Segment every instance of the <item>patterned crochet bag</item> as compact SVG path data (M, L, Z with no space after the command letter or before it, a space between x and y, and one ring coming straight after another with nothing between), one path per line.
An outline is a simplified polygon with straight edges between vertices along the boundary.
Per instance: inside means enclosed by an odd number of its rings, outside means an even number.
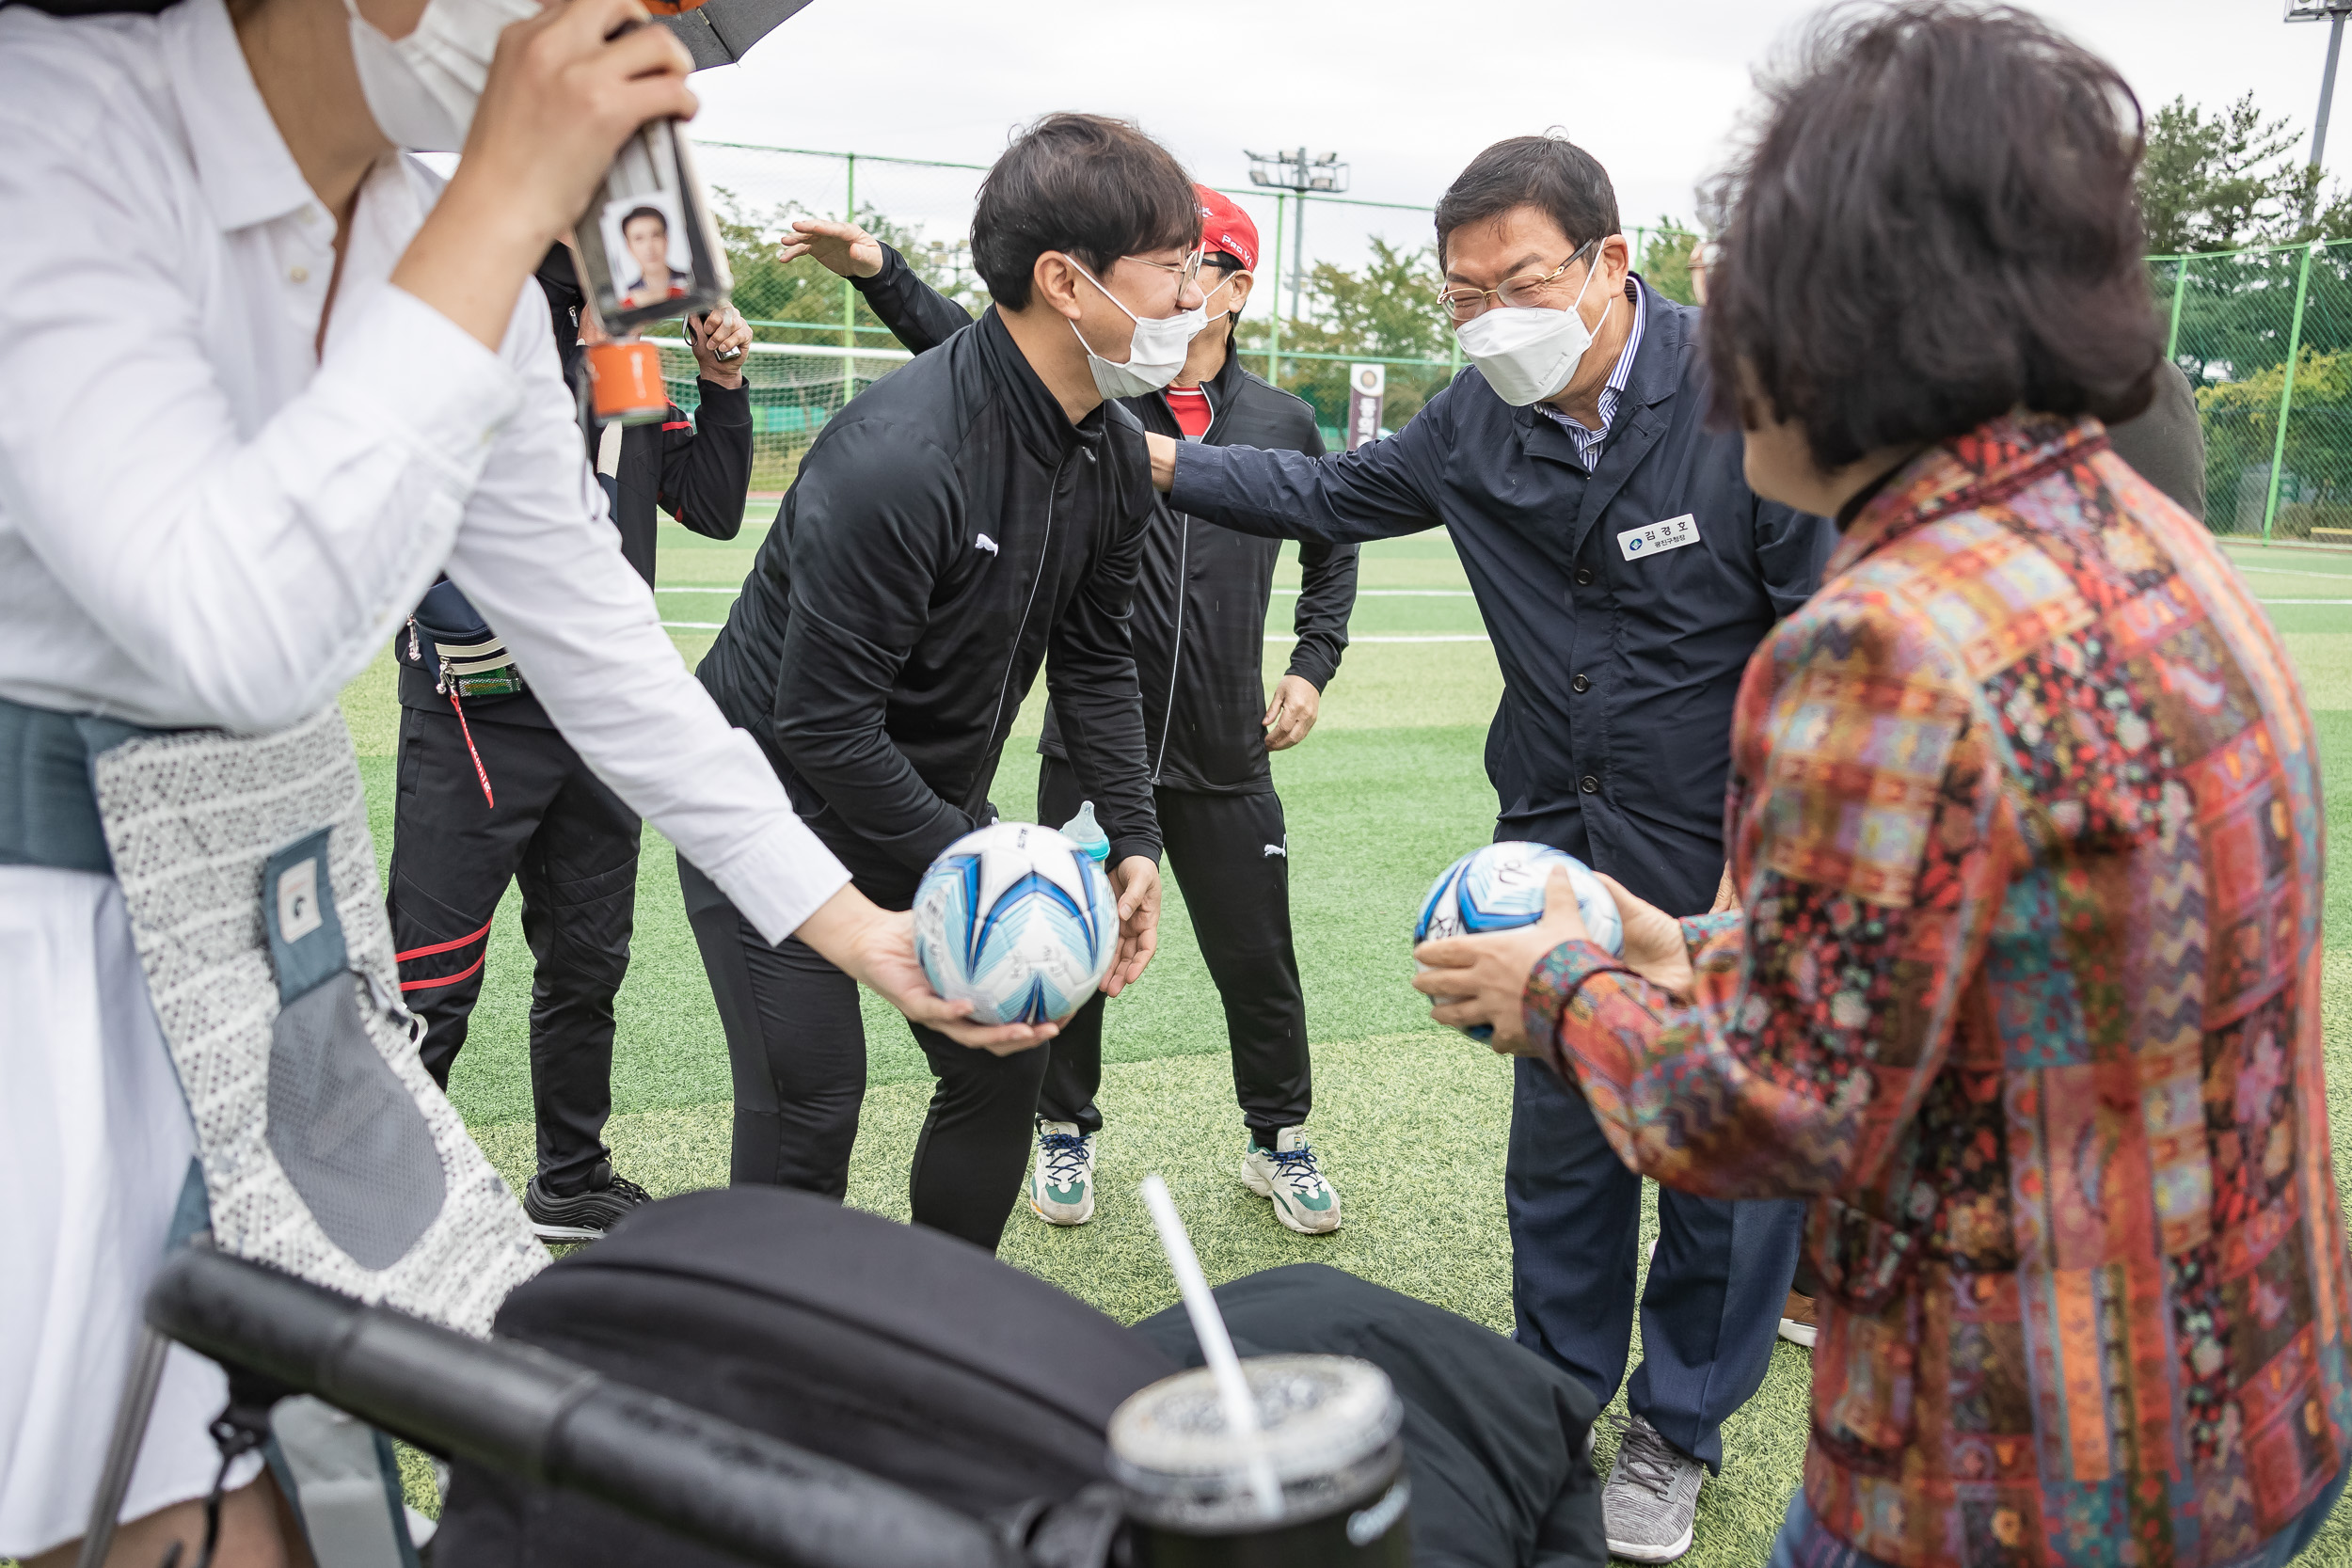
M99 810L151 996L192 1113L215 1246L372 1303L380 1301L473 1335L486 1335L501 1302L548 1260L511 1194L418 1059L416 1021L402 1006L357 759L339 709L330 706L285 731L255 738L208 731L138 736L98 753L91 764Z

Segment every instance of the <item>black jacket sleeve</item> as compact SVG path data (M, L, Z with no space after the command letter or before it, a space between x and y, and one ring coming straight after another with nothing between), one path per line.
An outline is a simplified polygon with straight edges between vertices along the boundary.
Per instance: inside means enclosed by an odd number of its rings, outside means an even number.
M1137 484L1127 515L1109 531L1110 542L1054 628L1048 643L1047 688L1065 752L1110 842L1110 866L1136 854L1158 860L1162 847L1152 789L1128 616L1151 512L1148 484Z
M850 279L879 319L911 352L921 354L971 325L973 317L920 278L894 247L883 245L883 269L873 277Z
M1357 590L1359 548L1357 545L1310 541L1300 545L1301 590L1294 614L1295 647L1286 673L1302 677L1321 690L1336 673L1347 639L1347 628ZM1295 449L1309 457L1323 457L1327 450L1311 414L1299 421L1302 427Z
M2151 404L2143 413L2108 430L2110 443L2117 455L2198 520L2203 521L2206 509L2204 439L2193 392L2186 376L2178 365L2169 360L2158 363Z
M899 670L926 629L932 586L964 535L962 510L948 456L915 430L870 419L831 431L805 455L788 505L789 614L771 711L773 741L788 764L851 832L916 871L975 825L965 813L931 790L885 729L886 707ZM1136 703L1130 664L1129 703Z
M1785 617L1803 606L1816 592L1839 534L1832 519L1795 511L1784 505L1754 498L1753 530L1759 574L1777 618Z
M731 540L739 532L750 480L753 452L753 429L747 386L727 388L703 379L697 413L690 423L674 404L662 427L661 467L656 497L658 504L685 527L713 539Z
M1296 642L1286 673L1302 677L1322 690L1335 674L1347 641L1347 626L1358 587L1359 546L1308 542L1300 545L1301 588L1293 621Z

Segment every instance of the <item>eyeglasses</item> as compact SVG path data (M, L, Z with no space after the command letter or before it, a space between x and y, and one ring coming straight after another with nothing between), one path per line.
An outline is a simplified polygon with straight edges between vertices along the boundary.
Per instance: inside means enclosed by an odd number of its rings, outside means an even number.
M1120 258L1149 267L1176 275L1178 280L1176 293L1180 308L1183 293L1196 285L1205 254L1205 247L1197 247L1179 263L1168 263L1151 261L1146 258L1132 256Z
M1507 279L1497 288L1484 290L1468 287L1453 287L1439 292L1438 303L1456 324L1465 323L1484 314L1489 299L1499 297L1505 307L1525 308L1544 305L1546 291L1574 264L1597 247L1597 241L1586 243L1547 276L1524 275Z

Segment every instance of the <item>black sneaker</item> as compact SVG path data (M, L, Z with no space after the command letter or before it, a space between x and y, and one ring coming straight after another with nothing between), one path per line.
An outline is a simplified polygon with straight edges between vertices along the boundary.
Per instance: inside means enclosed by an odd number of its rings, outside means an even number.
M548 1242L590 1242L601 1239L610 1227L652 1198L642 1187L616 1174L612 1176L607 1185L569 1196L548 1194L536 1175L529 1181L523 1204L537 1238Z

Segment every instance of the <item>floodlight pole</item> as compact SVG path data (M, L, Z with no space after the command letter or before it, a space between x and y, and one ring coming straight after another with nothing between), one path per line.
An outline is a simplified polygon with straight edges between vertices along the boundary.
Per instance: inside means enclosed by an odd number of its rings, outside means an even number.
M1300 316L1305 273L1303 232L1307 192L1315 189L1334 192L1346 189L1347 167L1333 151L1319 159L1312 158L1306 147L1266 154L1244 151L1250 162L1251 183L1294 193L1297 210L1293 214L1291 302L1291 316L1295 321ZM1276 284L1279 286L1279 256L1280 247L1279 212L1278 197Z
M2345 12L2339 9L2330 17L2330 34L2315 122L2310 166L2314 170L2321 169L2345 21Z
M2331 27L2319 103L2316 113L2309 166L2315 172L2322 167L2346 14L2352 14L2352 0L2286 0L2284 20L2291 24L2328 20Z
M1304 271L1303 224L1306 208L1304 197L1308 176L1309 152L1302 145L1296 152L1300 197L1295 204L1294 223L1291 316L1294 321L1299 320Z

